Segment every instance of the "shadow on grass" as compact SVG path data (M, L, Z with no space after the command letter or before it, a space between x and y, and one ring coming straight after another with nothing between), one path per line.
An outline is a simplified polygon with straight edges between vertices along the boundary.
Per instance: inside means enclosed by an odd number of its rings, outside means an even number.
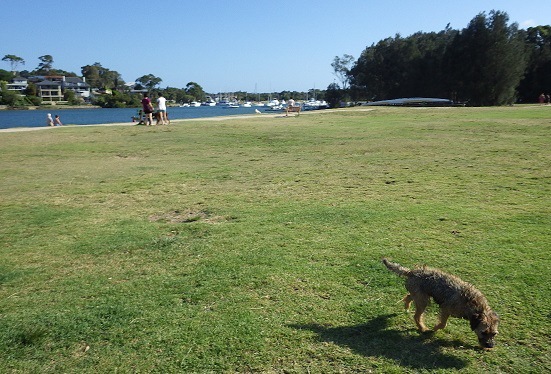
M397 330L387 329L389 319L397 314L390 314L373 319L365 324L353 326L331 327L316 324L298 325L289 325L293 328L303 330L309 330L317 334L320 341L329 342L350 348L355 352L367 357L382 357L394 360L398 365L415 369L459 369L467 367L468 361L448 354L442 353L441 348L447 346L458 347L465 343L457 341L449 341L436 338L431 334L421 335L407 335L403 332Z

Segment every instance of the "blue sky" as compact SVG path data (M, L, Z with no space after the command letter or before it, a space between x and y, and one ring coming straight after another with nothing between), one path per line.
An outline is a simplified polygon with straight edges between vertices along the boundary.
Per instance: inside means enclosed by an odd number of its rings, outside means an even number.
M480 12L488 12L493 9L507 12L511 22L517 22L521 28L551 24L551 1L487 0L438 1L356 0L234 1L216 0L205 1L169 0L146 1L140 0L58 0L51 2L32 0L4 1L1 6L0 23L3 35L0 44L0 55L12 54L23 58L27 62L20 69L32 70L39 65L38 56L53 55L54 67L80 74L81 67L98 62L108 69L118 71L127 83L147 74L152 74L162 79L161 87L168 86L182 88L190 81L199 83L208 93L242 91L254 92L305 91L312 88L324 89L336 80L331 65L334 57L349 54L357 58L366 47L382 39L400 34L405 37L419 31L427 32L444 30L448 22L453 29L462 29ZM9 63L0 61L2 69L9 70Z

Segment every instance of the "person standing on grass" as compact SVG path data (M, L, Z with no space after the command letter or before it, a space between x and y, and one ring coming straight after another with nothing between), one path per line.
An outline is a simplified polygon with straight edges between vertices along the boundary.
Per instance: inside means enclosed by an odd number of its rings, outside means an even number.
M162 125L168 125L167 113L166 102L166 97L165 99L161 92L161 94L157 100L158 108L158 112L159 116L158 121L160 121Z
M145 114L146 120L146 125L150 126L151 124L152 126L152 119L153 107L147 93L144 93L144 97L141 101L143 110Z
M168 124L167 114L166 99L163 95L161 92L157 101L159 115L159 119L161 122L161 124Z

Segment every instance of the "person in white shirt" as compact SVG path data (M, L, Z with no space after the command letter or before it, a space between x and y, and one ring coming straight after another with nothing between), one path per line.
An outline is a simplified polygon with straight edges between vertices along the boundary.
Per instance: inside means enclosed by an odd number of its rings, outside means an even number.
M165 99L161 93L158 99L157 98L158 110L159 114L158 121L159 122L164 125L168 125L169 123L167 116L166 103L166 97Z
M54 122L52 117L50 113L47 113L46 124L49 126L54 126Z

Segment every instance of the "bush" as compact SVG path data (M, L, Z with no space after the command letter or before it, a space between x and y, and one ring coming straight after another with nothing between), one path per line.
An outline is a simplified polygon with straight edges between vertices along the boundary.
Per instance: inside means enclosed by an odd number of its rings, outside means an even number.
M25 99L28 104L36 106L40 106L42 102L42 100L40 97L34 96L26 96Z
M2 90L2 91L0 99L0 104L5 105L12 106L17 106L20 101L21 101L22 97L18 94L15 92L6 90Z
M336 108L340 107L340 102L344 100L345 94L344 95L344 90L340 89L339 85L335 83L331 83L328 87L325 94L325 98L327 102L331 108Z
M133 107L140 106L140 100L137 95L132 95L115 91L111 94L107 94L93 97L93 104L100 106L104 108L118 108Z

